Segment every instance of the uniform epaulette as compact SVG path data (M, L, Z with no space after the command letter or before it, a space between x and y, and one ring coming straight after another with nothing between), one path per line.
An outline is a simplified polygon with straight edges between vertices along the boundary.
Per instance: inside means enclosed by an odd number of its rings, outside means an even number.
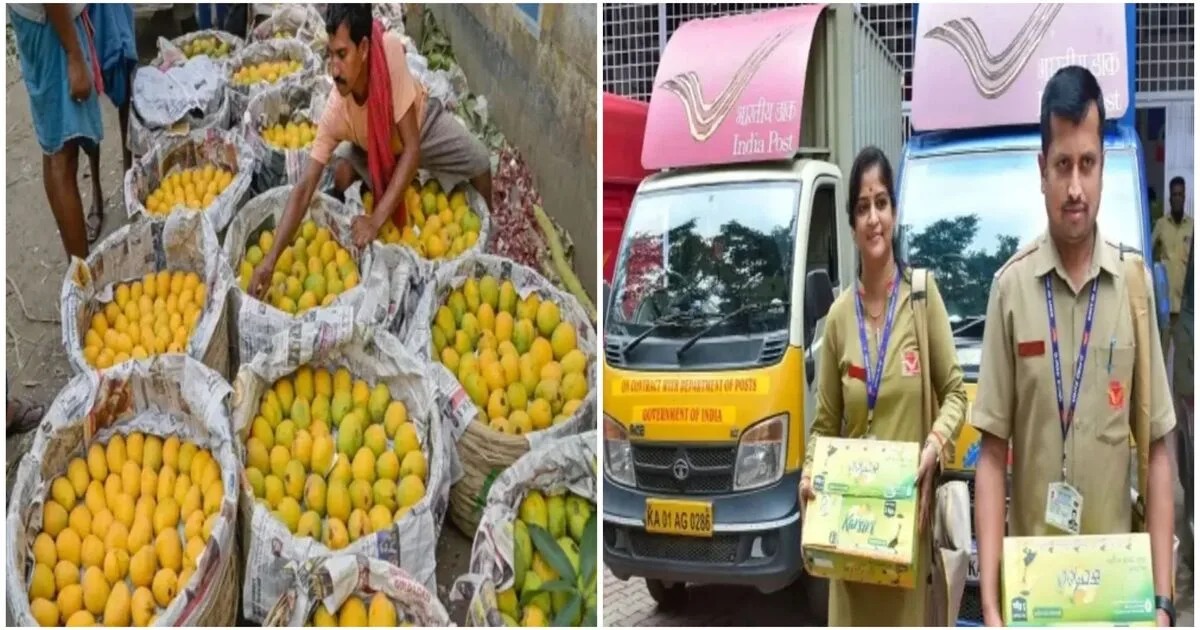
M1104 244L1114 249L1118 255L1119 260L1132 259L1142 263L1143 257L1141 250L1119 243L1114 243L1104 239Z
M1017 262L1036 252L1040 244L1040 241L1036 241L1027 244L1024 248L1020 249L1003 265L995 272L994 279L999 279L1002 274L1010 267Z

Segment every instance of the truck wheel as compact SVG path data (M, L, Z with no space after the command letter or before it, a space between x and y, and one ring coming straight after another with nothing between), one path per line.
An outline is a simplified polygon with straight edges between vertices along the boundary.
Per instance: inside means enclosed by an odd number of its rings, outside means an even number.
M805 594L810 615L809 624L819 626L828 626L829 581L825 579L813 576L803 571L800 578Z
M687 592L685 583L667 583L660 580L647 580L646 582L649 593L656 602L659 608L665 611L671 611L683 608L687 602Z

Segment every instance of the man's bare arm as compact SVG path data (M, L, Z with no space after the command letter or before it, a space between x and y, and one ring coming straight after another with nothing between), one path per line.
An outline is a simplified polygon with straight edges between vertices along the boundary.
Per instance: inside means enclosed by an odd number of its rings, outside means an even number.
M51 4L47 3L42 5L48 22L57 34L68 57L69 61L76 62L83 62L83 56L71 14L71 4Z
M982 606L985 620L989 625L1001 623L1002 617L1000 606L1000 565L1005 525L1006 468L1008 447L1008 440L982 432L981 451L976 470L976 525Z
M277 259L282 250L290 244L312 199L326 165L311 160L301 180L293 189L288 199L285 211L276 230L274 240L268 258L273 261Z
M324 164L311 160L300 181L293 189L289 196L285 210L276 229L272 245L269 252L264 253L264 257L256 269L250 283L249 290L252 294L261 299L268 287L277 261L284 248L289 246L298 229L307 207L310 203L325 168Z
M1152 563L1156 596L1172 597L1173 550L1174 528L1174 472L1165 437L1152 442L1150 449L1148 479L1148 495L1146 499L1147 519L1147 529L1151 538Z

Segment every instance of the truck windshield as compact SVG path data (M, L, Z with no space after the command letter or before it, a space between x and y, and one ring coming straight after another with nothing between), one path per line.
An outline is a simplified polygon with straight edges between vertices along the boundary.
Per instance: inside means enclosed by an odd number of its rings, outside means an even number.
M659 337L686 337L742 307L777 302L778 308L751 307L721 323L707 334L744 334L779 330L787 327L799 184L794 182L753 182L687 188L640 195L634 201L614 275L613 296L607 322L619 334L637 334L670 315L675 325L656 327L652 334Z
M967 326L985 315L993 274L1022 246L1038 238L1047 226L1044 198L1041 192L1036 150L970 153L914 159L905 165L900 203L902 222L911 235L909 257L913 266L934 270L938 285L957 335L982 336L982 326ZM1142 250L1142 197L1138 182L1136 158L1132 150L1109 149L1106 153L1101 204L1098 216L1100 234L1105 240Z

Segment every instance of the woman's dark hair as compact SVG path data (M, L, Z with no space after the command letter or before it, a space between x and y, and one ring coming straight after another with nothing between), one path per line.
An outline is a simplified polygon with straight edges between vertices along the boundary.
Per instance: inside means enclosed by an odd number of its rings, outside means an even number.
M350 4L331 3L327 6L325 19L327 33L331 38L341 25L345 24L348 29L350 40L356 46L371 33L373 17L371 3Z
M893 213L897 213L897 207L893 169L887 157L881 149L872 145L863 148L854 159L849 176L847 212L849 224L852 230L856 227L855 223L857 203L865 174L874 167L878 167L880 180L886 190ZM900 255L898 225L894 220L893 225L892 246L894 259L899 270L906 271L904 263ZM861 260L858 267L861 275Z

